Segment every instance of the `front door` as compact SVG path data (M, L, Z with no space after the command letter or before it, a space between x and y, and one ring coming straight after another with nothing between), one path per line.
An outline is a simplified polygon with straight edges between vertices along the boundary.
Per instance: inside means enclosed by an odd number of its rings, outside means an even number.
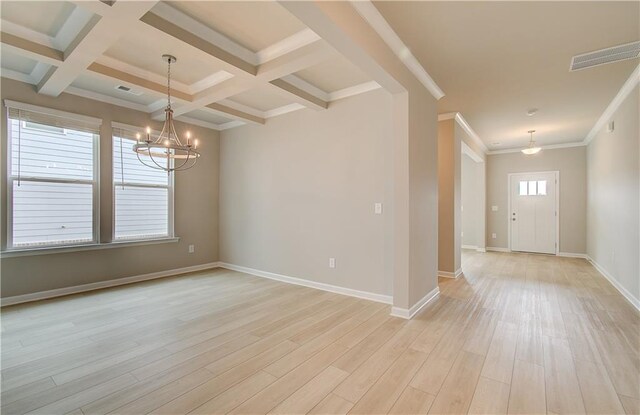
M511 250L518 251L539 253L556 254L557 217L556 202L557 172L543 172L539 173L522 173L510 175L510 210L509 214Z

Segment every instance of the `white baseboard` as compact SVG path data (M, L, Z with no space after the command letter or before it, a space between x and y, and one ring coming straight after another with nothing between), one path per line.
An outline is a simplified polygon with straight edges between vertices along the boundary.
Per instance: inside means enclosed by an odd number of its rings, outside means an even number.
M486 247L486 251L501 252L507 252L505 253L511 252L511 250L507 248L497 247Z
M476 250L477 248L477 246L475 245L461 245L462 250L463 249L467 249Z
M220 261L219 266L226 269L245 273L282 282L298 285L335 293L374 301L387 304L392 304L393 300L393 296L379 294L363 291L327 284L308 280L254 269L242 266L221 262Z
M391 316L399 317L405 319L410 319L414 317L418 312L430 302L439 295L439 288L437 287L428 293L420 300L409 309L396 307L392 307L391 312Z
M162 271L122 278L80 285L33 293L9 297L0 299L0 306L6 306L47 299L101 289L155 279L163 278L192 272L215 268L219 266L218 261L204 264Z
M593 265L595 269L599 272L624 296L627 301L639 311L640 311L640 300L636 298L614 278L600 265L590 257L587 254L587 260Z
M478 252L485 253L487 251L486 248L477 248L476 251Z
M558 252L556 255L560 257L578 258L587 259L588 259L588 255L586 254L576 253Z
M454 272L456 273L444 271L438 271L438 275L439 277L450 278L454 279L460 277L458 276L462 275L462 270L460 267L459 269Z

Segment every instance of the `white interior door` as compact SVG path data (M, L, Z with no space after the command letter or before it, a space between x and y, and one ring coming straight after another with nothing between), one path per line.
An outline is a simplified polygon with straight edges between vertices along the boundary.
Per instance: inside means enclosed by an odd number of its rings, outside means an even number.
M510 174L510 210L509 214L511 250L527 252L555 254L556 250L557 221L556 202L557 172L543 172L539 173Z

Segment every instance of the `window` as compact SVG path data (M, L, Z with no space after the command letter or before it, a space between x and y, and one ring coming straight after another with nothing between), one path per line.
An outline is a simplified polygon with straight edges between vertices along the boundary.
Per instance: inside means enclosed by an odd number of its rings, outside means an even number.
M9 248L30 248L63 245L72 245L97 242L97 161L97 143L101 120L87 117L38 108L27 104L5 101L8 109L8 145L9 161L8 188L9 205L8 242Z
M113 169L114 213L114 240L148 239L173 236L173 175L163 170L155 169L143 165L138 159L132 148L136 141L134 130L116 127L113 134ZM141 159L150 164L154 164L149 158L141 155Z
M543 196L547 195L547 180L542 180L538 181L519 181L519 196L534 196L538 195Z

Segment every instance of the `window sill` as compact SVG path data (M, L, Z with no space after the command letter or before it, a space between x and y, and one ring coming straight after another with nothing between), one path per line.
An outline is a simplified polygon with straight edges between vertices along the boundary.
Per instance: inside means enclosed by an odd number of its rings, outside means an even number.
M40 255L63 253L82 251L109 249L141 245L150 245L168 243L175 243L180 241L180 237L166 237L161 238L138 240L131 240L117 241L105 243L74 245L34 248L23 248L11 249L0 252L0 257L3 258Z

